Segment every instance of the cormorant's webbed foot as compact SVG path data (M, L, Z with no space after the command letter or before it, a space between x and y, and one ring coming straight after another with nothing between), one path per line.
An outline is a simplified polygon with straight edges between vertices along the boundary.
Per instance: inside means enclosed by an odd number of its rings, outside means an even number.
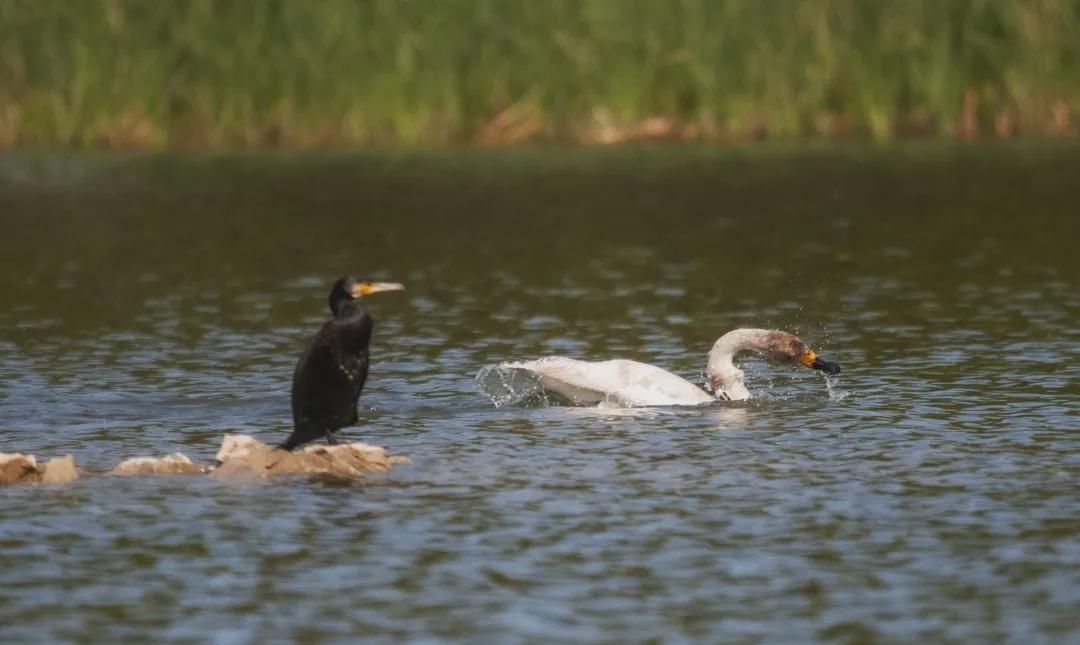
M288 451L292 451L307 443L315 440L324 435L324 433L304 428L300 428L293 431L285 441L276 447Z

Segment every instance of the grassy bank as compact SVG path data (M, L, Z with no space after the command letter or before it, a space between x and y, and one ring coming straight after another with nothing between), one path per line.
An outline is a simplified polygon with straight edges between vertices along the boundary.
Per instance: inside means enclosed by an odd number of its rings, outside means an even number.
M611 141L655 137L737 140L765 137L1075 136L1080 128L1080 2L1074 0L319 0L5 0L0 3L0 148L22 145L130 147L284 145L500 144L534 140Z

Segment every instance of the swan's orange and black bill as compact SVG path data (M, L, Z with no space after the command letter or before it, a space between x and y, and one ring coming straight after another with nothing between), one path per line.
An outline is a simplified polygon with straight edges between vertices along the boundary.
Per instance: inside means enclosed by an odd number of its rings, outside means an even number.
M353 298L358 298L380 292L391 291L405 291L404 285L399 283L366 281L361 281L354 284L351 288L351 294Z
M840 366L836 363L819 358L814 351L808 350L800 359L800 363L806 367L813 369L822 371L830 375L839 374L841 370Z

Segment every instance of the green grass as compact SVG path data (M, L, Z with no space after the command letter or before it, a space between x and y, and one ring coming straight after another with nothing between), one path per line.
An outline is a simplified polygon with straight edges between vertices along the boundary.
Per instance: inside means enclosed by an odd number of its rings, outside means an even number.
M1080 126L1080 0L312 0L0 0L0 146L148 147L498 144L532 140L611 141L649 136L712 139L845 137L1075 135Z

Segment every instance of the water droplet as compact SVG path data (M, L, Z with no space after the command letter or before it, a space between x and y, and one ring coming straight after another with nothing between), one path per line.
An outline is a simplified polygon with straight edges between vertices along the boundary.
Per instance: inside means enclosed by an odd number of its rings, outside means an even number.
M850 392L839 388L840 377L837 375L829 375L823 373L830 401L837 401L842 400L850 396Z

